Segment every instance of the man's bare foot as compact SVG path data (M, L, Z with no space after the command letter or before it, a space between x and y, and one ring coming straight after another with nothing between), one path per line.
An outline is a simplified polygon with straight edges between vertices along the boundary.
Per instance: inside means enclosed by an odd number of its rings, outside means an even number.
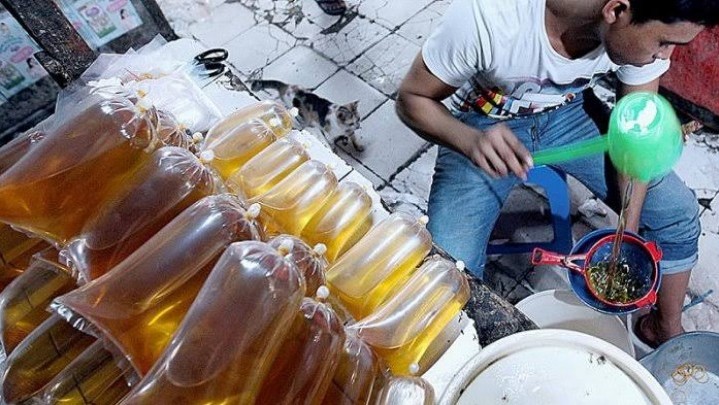
M685 332L681 325L664 325L660 322L656 312L652 312L648 314L640 316L634 326L634 333L639 339L650 347L655 348L673 337L681 334Z

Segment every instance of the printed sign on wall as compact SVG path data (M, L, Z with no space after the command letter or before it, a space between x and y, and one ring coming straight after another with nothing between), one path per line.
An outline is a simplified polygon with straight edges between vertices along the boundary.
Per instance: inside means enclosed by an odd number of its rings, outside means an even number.
M97 49L103 45L142 25L142 21L130 0L55 0L59 7L78 32L92 48Z
M0 95L7 99L36 82L48 74L33 55L40 49L14 18L4 9L0 9Z

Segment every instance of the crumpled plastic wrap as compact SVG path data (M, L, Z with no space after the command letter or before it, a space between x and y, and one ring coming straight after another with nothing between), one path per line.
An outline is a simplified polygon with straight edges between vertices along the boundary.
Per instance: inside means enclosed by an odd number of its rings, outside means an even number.
M435 402L435 395L432 386L425 380L419 377L391 377L383 389L380 399L377 405L433 405Z
M170 344L153 368L121 404L135 404L210 403L254 403L261 384L267 375L276 356L281 355L281 348L287 325L292 323L305 292L303 280L297 269L273 248L262 242L248 241L231 244L217 263Z
M89 220L81 233L69 242L63 253L82 281L87 282L101 276L123 260L142 245L184 210L202 198L213 194L216 190L215 179L212 173L188 150L177 147L164 147L155 151L147 162L126 182L124 191L98 211L96 215Z

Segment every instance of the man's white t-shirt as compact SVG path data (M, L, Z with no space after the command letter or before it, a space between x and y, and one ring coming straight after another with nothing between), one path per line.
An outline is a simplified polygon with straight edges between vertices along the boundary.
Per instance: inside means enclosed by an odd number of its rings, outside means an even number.
M448 9L440 25L424 44L422 51L424 62L432 73L448 85L459 88L453 97L453 107L460 111L478 110L492 116L503 117L530 114L556 107L570 101L579 93L593 84L593 80L609 71L615 71L619 80L628 85L646 84L660 76L669 68L669 60L657 60L651 64L640 67L629 65L620 66L612 63L602 45L577 59L569 59L556 52L549 42L545 22L546 0L455 0Z

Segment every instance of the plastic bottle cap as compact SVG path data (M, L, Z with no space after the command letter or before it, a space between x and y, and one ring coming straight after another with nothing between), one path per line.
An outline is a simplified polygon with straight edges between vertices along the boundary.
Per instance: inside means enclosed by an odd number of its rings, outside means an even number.
M202 134L199 132L195 132L192 136L192 140L196 143L197 143L201 142L204 138Z
M213 159L214 161L215 156L214 152L211 150L205 150L200 153L200 161L205 164L210 163Z
M416 363L412 363L409 367L409 371L411 375L417 375L420 370L420 368L418 364Z
M276 118L273 118L268 121L269 125L273 127L277 127L281 126L282 123L280 119Z
M316 296L318 300L325 300L329 297L330 293L330 291L328 287L324 285L322 285L317 289Z
M464 262L460 260L456 262L456 266L458 270L463 271L466 269L466 266Z
M256 219L259 215L261 211L261 205L258 203L254 203L248 207L247 212L247 217L251 219Z
M294 107L293 107L289 109L289 113L293 118L298 116L299 115L299 111L298 108Z
M282 241L280 245L277 249L280 255L287 256L292 250L294 246L294 242L288 239L283 241Z
M336 168L336 164L334 163L328 163L326 166L330 171L334 171Z
M316 254L320 255L324 255L327 251L327 249L326 245L322 243L319 243L314 246L313 250Z
M429 217L425 215L424 215L419 218L419 222L423 225L427 225L429 221Z

